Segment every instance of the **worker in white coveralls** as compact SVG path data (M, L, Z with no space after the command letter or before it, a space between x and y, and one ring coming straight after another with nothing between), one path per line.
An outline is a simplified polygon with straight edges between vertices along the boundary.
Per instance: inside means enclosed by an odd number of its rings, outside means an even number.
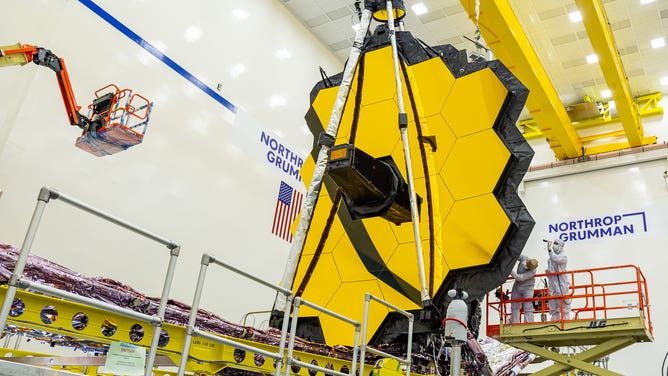
M565 272L568 259L564 250L564 242L558 238L547 244L548 255L547 268L545 271L548 281L548 296L564 296L570 294L569 276L566 274L553 274L551 273ZM551 316L551 320L555 321L560 320L561 316L560 314L563 309L563 319L567 321L570 317L571 303L571 299L560 298L562 299L552 299L548 301Z
M535 282L536 267L539 265L537 260L520 254L516 270L511 271L511 276L515 279L511 292L511 297L513 301L511 303L511 319L510 323L520 323L520 310L523 305L524 308L524 322L533 322L534 307L532 301L520 302L515 300L522 299L533 298Z

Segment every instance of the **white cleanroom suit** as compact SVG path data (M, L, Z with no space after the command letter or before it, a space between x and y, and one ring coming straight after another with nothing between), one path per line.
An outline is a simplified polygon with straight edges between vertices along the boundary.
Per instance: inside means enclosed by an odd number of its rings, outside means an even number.
M515 279L511 292L511 299L516 300L520 299L533 298L534 290L536 269L538 262L534 259L530 259L526 256L520 255L516 272L511 270L511 276ZM524 302L511 301L511 319L510 323L520 323L520 307L524 306L524 322L534 322L533 315L534 310L532 301Z
M565 274L551 274L549 273L566 272L568 258L565 254L563 241L556 238L553 242L548 244L548 258L546 271L548 282L548 292L549 296L566 296L570 295L569 275ZM551 320L556 321L561 319L560 313L563 312L563 319L566 320L570 319L571 299L567 298L561 298L559 299L551 299L548 303L550 310Z

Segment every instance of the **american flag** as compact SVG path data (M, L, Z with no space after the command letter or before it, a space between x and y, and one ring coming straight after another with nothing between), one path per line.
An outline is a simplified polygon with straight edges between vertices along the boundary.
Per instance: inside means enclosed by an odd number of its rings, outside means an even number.
M290 231L290 227L300 210L303 197L302 193L293 188L289 185L282 181L281 182L276 205L273 222L272 233L285 240L285 241L292 242L292 234Z

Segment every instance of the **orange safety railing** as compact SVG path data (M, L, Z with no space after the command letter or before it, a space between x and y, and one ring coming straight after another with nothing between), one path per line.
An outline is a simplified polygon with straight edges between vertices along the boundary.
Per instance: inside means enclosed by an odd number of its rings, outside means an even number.
M647 329L652 335L652 327L646 278L638 267L633 265L623 265L536 275L536 284L541 286L534 289L534 297L525 299L513 299L510 293L514 280L510 278L496 290L488 293L486 315L488 336L498 336L500 332L500 325L517 325L528 324L524 318L524 309L520 310L520 323L510 323L512 303L517 303L521 306L526 302L530 302L534 308L534 322L552 322L564 328L566 322L585 320L596 325L595 320L606 320L610 318L635 317L642 315ZM547 278L564 274L569 282L569 288L567 294L548 296ZM559 320L551 321L548 301L558 300L560 309ZM564 302L570 302L571 310L570 317L564 317Z
M88 107L89 111L88 118L91 122L76 141L74 145L96 156L103 156L117 153L142 142L147 129L152 107L152 103L146 98L138 94L133 94L131 89L119 89L115 84L109 84L95 92L96 98Z
M100 98L107 93L114 93L113 97L112 104L108 110L99 114L99 116L104 117L104 126L97 131L103 131L115 124L119 124L124 127L132 130L139 135L144 135L148 124L148 118L151 111L151 104L149 100L143 96L135 93L133 94L131 89L121 89L117 86L113 84L109 84L102 88L98 89L95 93L96 98ZM89 106L89 111L93 111L93 104ZM141 127L141 129L137 130L134 129Z

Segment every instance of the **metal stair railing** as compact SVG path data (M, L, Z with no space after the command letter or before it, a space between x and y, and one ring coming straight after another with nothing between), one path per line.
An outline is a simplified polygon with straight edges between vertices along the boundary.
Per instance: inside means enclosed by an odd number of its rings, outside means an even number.
M154 325L154 331L148 355L146 361L145 376L152 376L160 334L170 290L173 279L176 262L180 249L180 245L172 241L129 223L51 188L45 186L41 188L36 206L27 231L13 272L9 280L7 289L0 312L0 328L4 330L18 287L24 290L28 289L55 297L99 308ZM58 289L29 280L23 277L23 272L27 262L39 225L47 204L52 199L61 201L81 210L136 233L165 246L170 250L170 258L157 313L153 315L148 315Z
M250 352L253 352L275 360L276 364L275 376L280 376L280 371L282 367L284 351L292 299L292 291L265 281L218 260L207 254L203 254L197 283L185 336L181 357L177 373L178 376L183 376L185 371L192 338L194 336L203 338ZM272 289L285 296L286 302L281 333L281 337L277 352L270 352L257 347L248 345L238 341L213 335L199 330L195 326L206 273L208 266L213 263L242 276Z
M406 366L406 376L410 376L413 326L414 316L410 313L399 308L369 293L365 293L364 315L362 329L362 340L360 352L360 375L364 375L365 357L366 351L384 357L393 359ZM408 319L408 325L406 358L403 359L373 348L366 345L368 321L369 306L371 299L407 317Z
M284 376L289 376L292 364L314 371L318 371L322 372L326 375L345 376L352 376L356 375L356 367L358 351L358 343L360 332L360 323L337 313L297 297L294 301L294 308L291 326L287 357ZM355 332L352 363L350 373L341 372L308 363L302 362L298 359L293 357L293 352L296 335L299 309L300 305L304 305L350 324L355 327ZM286 322L284 318L284 324Z

